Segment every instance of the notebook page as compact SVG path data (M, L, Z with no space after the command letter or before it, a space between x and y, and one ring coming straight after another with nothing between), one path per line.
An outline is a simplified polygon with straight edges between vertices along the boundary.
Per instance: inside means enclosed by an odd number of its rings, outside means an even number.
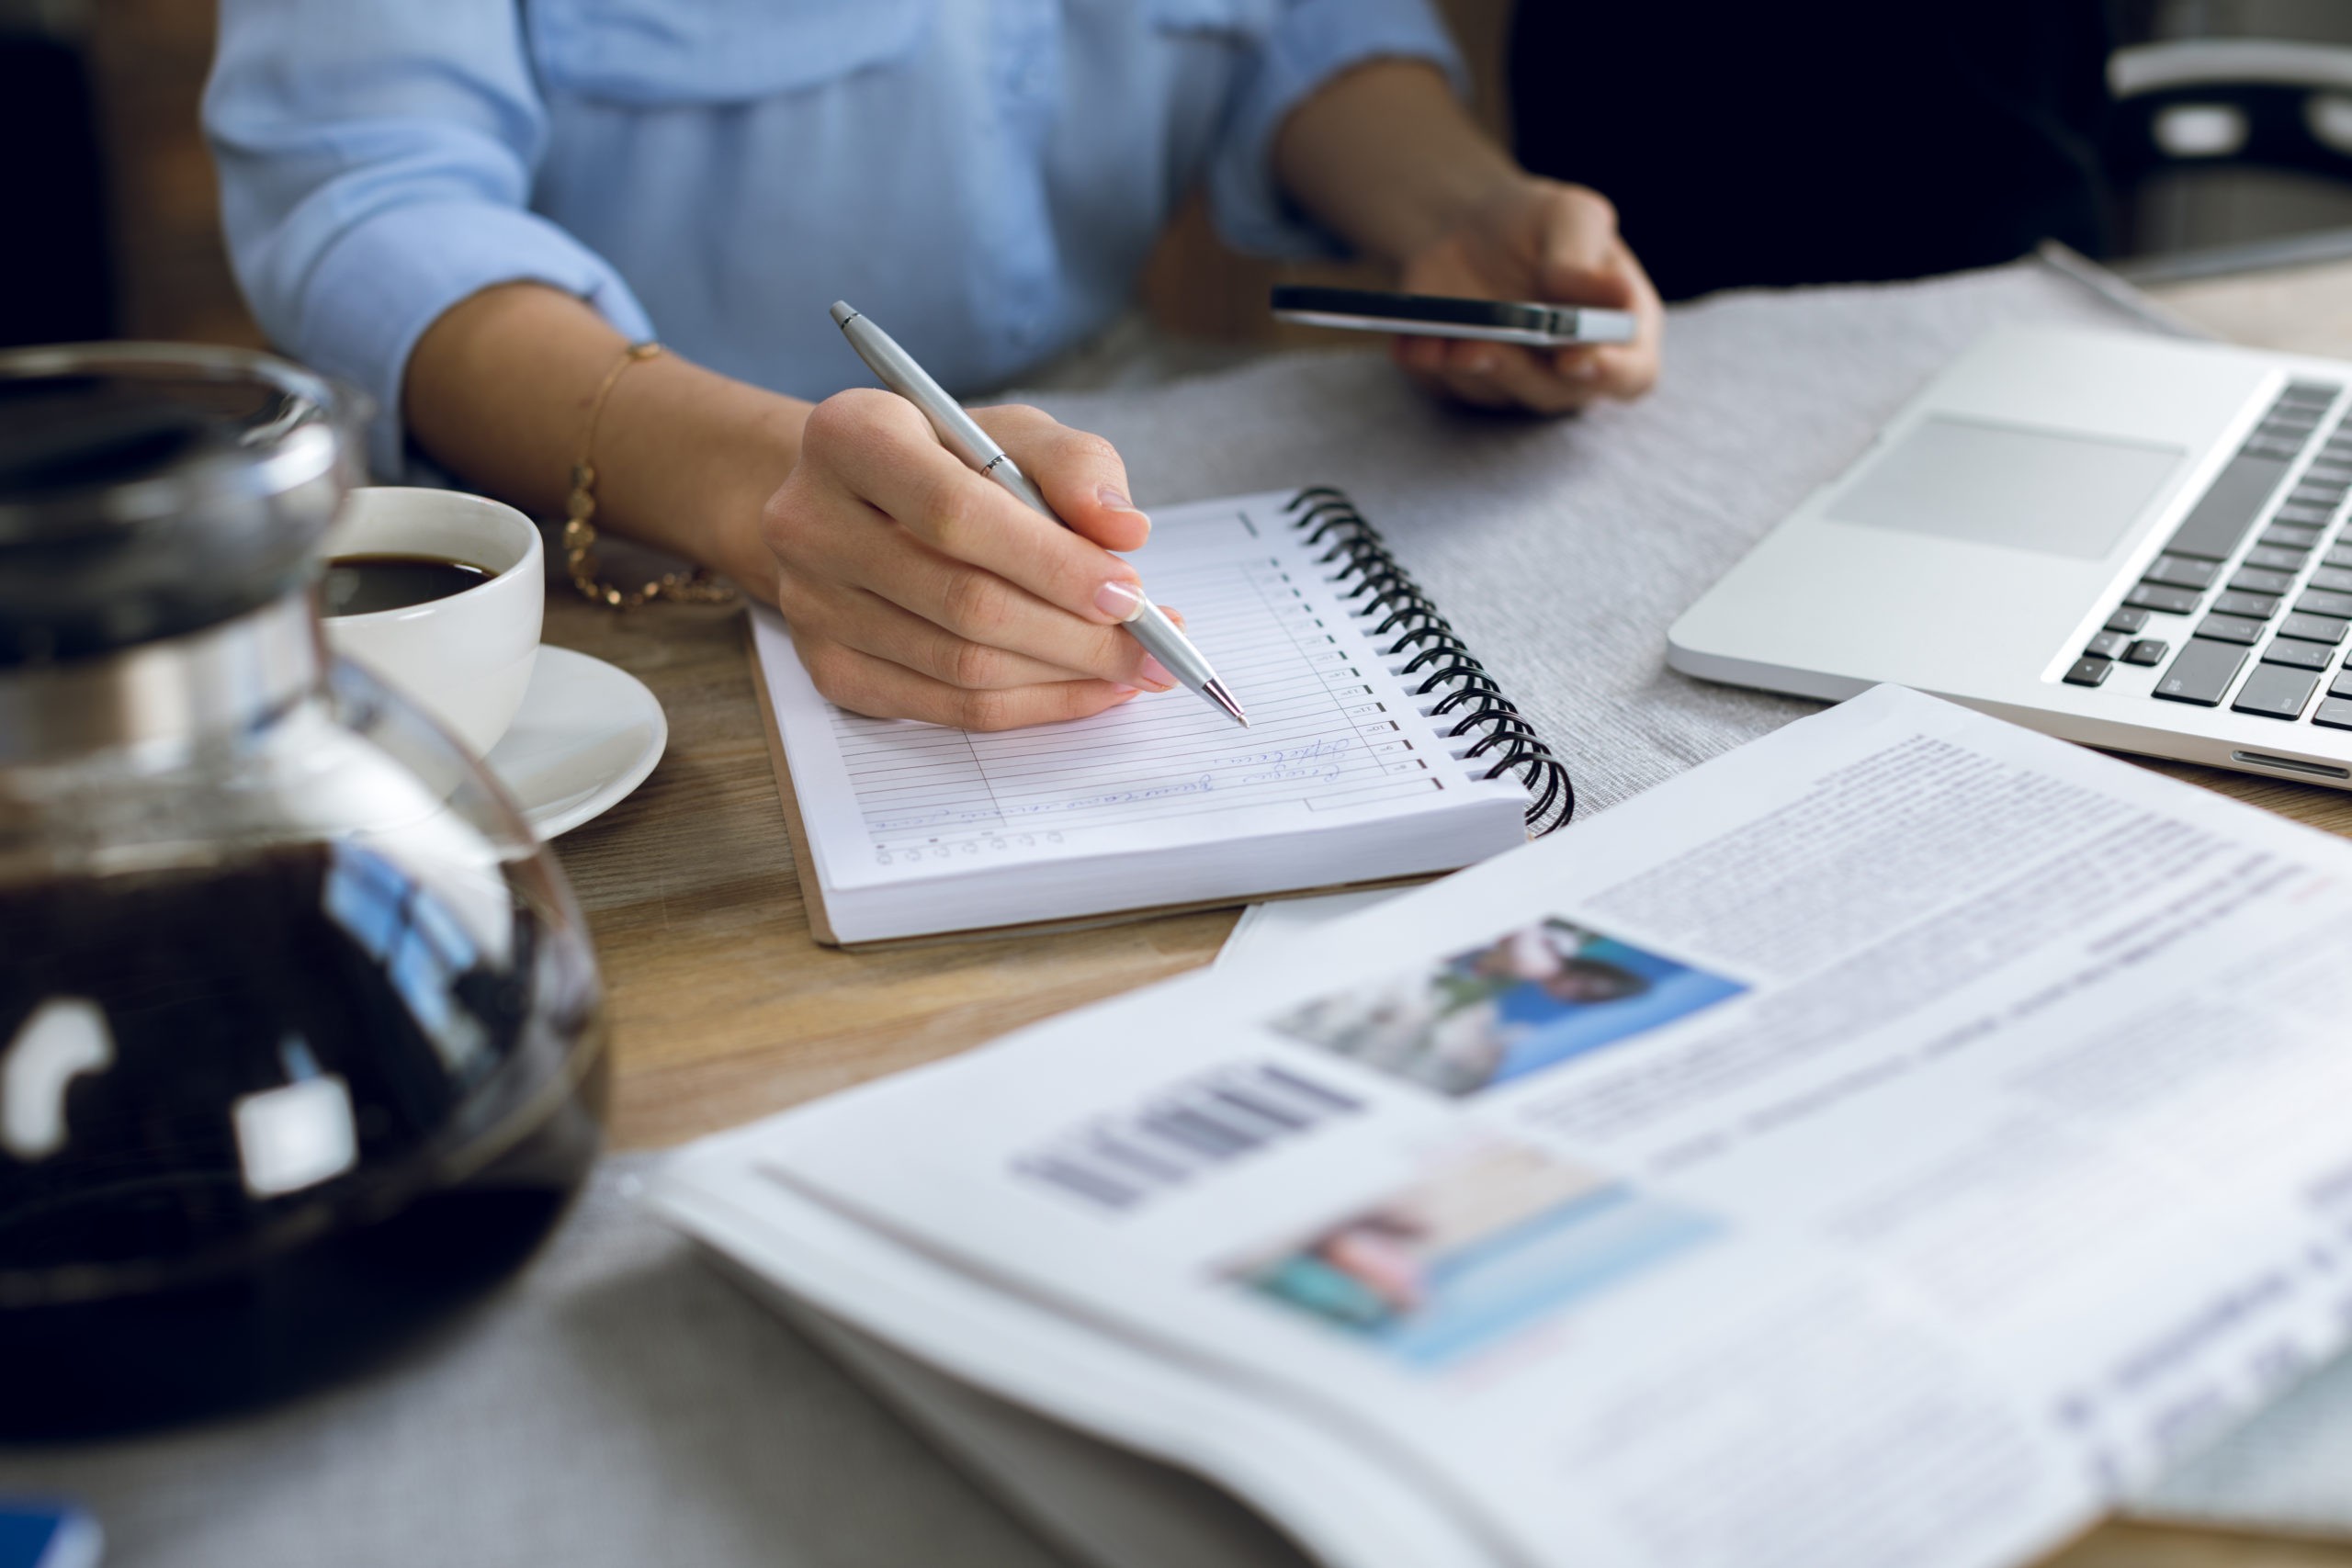
M805 820L828 887L875 886L1025 863L1308 830L1329 823L1442 810L1470 798L1525 803L1517 784L1476 780L1421 714L1421 705L1386 668L1279 513L1285 492L1170 510L1156 516L1152 542L1137 558L1156 600L1177 610L1252 720L1246 730L1189 691L1148 694L1093 719L986 735L848 714L823 701L806 678L778 617L759 616L754 630Z

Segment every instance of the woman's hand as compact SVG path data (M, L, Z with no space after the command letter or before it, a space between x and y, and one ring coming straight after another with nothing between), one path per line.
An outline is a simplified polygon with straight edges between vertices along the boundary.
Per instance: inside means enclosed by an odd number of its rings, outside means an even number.
M1474 209L1468 220L1405 260L1400 287L1418 293L1596 306L1630 311L1638 319L1637 337L1630 344L1541 349L1476 341L1400 336L1394 350L1397 361L1426 385L1471 404L1555 414L1579 409L1599 397L1633 398L1648 390L1657 378L1664 313L1656 290L1617 231L1614 210L1602 197L1583 187L1520 174Z
M1125 465L1106 440L1063 426L1035 408L1006 406L974 412L1070 527L1040 516L947 451L915 406L880 389L851 389L823 401L808 416L797 465L763 507L761 536L772 558L775 598L817 689L834 704L859 713L989 731L1086 716L1175 682L1120 626L1140 603L1136 569L1109 552L1140 547L1149 523L1127 500Z

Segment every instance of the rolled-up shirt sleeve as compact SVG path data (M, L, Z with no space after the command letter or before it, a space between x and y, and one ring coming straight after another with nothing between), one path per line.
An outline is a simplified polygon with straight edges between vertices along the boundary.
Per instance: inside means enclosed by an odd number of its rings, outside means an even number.
M409 355L428 326L458 300L497 282L539 281L582 298L631 339L652 335L646 313L615 269L562 229L526 209L533 173L545 143L546 116L529 69L517 6L485 0L402 0L383 4L333 0L222 0L219 48L205 102L205 123L220 171L227 243L241 288L271 341L315 368L356 384L376 400L370 458L379 474L396 475L406 466L400 395Z
M1268 255L1336 254L1342 247L1290 203L1278 186L1272 165L1273 141L1288 113L1323 84L1351 67L1378 58L1420 59L1440 65L1461 95L1468 96L1468 75L1446 29L1423 0L1289 0L1258 49L1239 85L1210 164L1207 186L1212 216L1224 239L1239 249Z

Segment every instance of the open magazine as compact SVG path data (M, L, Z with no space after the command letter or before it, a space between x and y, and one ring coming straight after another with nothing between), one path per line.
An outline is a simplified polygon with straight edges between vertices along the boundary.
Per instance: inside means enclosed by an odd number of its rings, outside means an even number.
M1288 942L1282 958L1159 985L695 1146L657 1179L660 1209L815 1320L869 1376L964 1384L1206 1479L1329 1565L2003 1563L2038 1554L2296 1380L2352 1327L2352 845L2187 785L1906 692L1884 687L1722 758L1551 839Z

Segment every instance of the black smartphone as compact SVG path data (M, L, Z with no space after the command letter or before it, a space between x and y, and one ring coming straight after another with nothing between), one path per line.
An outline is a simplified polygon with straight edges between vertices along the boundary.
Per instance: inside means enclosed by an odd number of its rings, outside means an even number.
M1396 334L1501 342L1538 347L1629 342L1636 335L1637 321L1631 313L1613 310L1322 287L1282 285L1272 289L1271 306L1277 319L1314 325Z

